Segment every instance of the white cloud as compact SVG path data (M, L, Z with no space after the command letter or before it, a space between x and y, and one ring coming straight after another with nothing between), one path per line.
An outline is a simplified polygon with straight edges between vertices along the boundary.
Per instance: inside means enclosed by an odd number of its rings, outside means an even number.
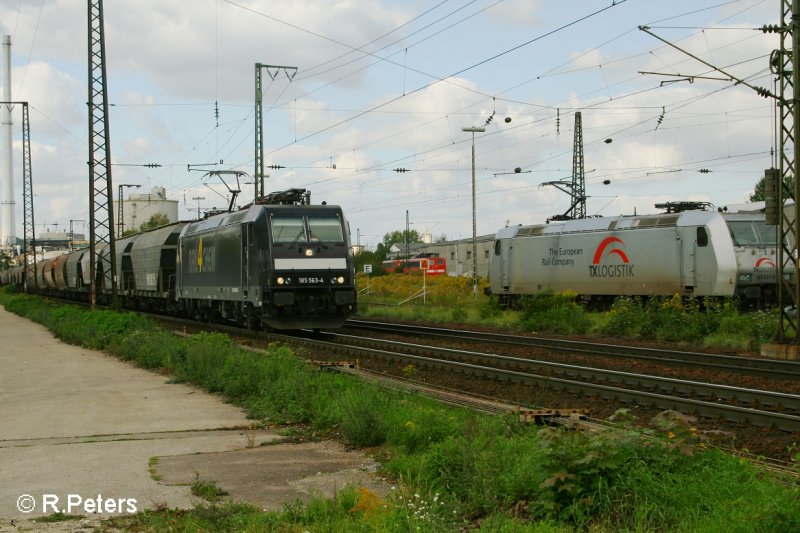
M469 19L478 5L437 22L454 6L445 5L413 20L432 6L423 2L402 3L386 1L146 0L105 4L112 152L116 163L162 163L162 168L114 167L114 180L163 186L180 198L207 190L185 165L220 161L251 173L253 162L254 62L299 67L291 84L282 74L274 82L263 72L266 162L287 166L273 171L267 188L311 187L313 198L343 204L354 226L375 237L404 225L406 209L413 222L456 237L471 234L471 136L460 129L493 119L475 139L480 233L492 233L509 219L514 223L535 223L567 209L566 195L539 183L571 176L574 110L581 110L590 208L609 214L651 209L654 201L695 197L722 204L745 197L770 161L771 135L770 102L728 82L702 79L661 84L676 78L638 74L644 71L700 76L710 69L635 28L639 24L697 27L720 23L728 29L701 31L653 26L653 31L691 52L762 85L770 84L766 57L777 44L777 37L746 29L774 22L775 15L754 0L714 9L713 2L623 3L583 22L569 24L600 7L588 2L569 4L506 0ZM78 218L86 211L86 5L64 0L44 0L40 18L38 2L0 3L0 33L14 33L14 89L31 102L34 178L45 187L39 201L47 217ZM518 165L531 173L503 175ZM460 71L456 77L435 84L435 79ZM249 186L243 186L242 200L249 201ZM59 195L71 195L72 201L55 201ZM400 42L379 52L374 51L395 40ZM395 63L368 56L366 50Z
M491 17L496 18L501 25L510 25L533 26L541 22L539 14L542 8L542 2L537 0L507 0L492 7L488 12Z

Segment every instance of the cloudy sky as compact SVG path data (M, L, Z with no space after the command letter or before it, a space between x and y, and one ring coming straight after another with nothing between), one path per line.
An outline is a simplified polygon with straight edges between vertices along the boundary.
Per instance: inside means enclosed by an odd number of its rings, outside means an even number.
M614 0L557 2L538 0L104 0L113 184L140 183L140 193L161 185L179 204L182 219L195 217L199 196L201 209L227 206L224 188L186 167L254 172L254 63L295 67L263 71L265 164L285 167L271 171L265 189L309 188L314 201L342 205L350 220L353 240L373 248L386 232L405 227L406 211L413 230L451 238L471 237L471 135L463 127L486 127L475 134L478 234L489 234L506 224L537 224L570 208L567 194L543 183L572 177L575 113L581 111L588 215L611 215L654 212L655 202L692 199L723 205L744 202L774 157L774 103L729 77L772 89L769 55L779 44L778 37L755 29L780 22L779 0ZM29 101L37 231L68 227L70 219L88 219L87 3L74 0L0 0L0 35L12 36L12 99ZM14 153L17 235L22 234L21 112L14 110ZM253 185L241 182L240 206L253 199ZM638 28L642 25L683 52ZM683 50L725 71L716 72ZM159 168L132 166L159 163Z

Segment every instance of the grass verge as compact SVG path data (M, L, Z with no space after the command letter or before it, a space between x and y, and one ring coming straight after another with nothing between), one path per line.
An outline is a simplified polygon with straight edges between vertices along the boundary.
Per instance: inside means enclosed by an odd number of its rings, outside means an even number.
M317 497L307 503L287 504L281 512L266 512L238 502L209 503L188 511L157 509L114 520L113 526L132 531L455 531L467 527L480 531L777 531L800 531L800 490L791 479L781 483L752 464L707 448L691 427L679 424L652 429L646 437L624 428L593 434L523 426L511 417L491 417L446 407L418 396L380 389L345 376L314 371L284 347L274 346L265 357L242 352L221 334L200 334L188 339L171 336L147 320L128 313L93 311L52 304L42 299L1 294L0 301L8 309L48 325L56 334L88 346L101 347L122 359L170 373L172 380L197 384L246 407L250 416L266 423L298 423L340 438L355 447L369 447L384 458L384 474L397 483L387 498L361 487L345 487L332 499Z
M458 323L503 330L564 335L583 335L646 340L683 345L755 351L775 337L780 318L777 309L740 311L734 300L728 298L702 301L678 298L653 298L621 297L616 300L608 312L591 311L577 301L574 293L546 293L523 297L517 310L501 310L492 299L480 293L477 299L472 298L471 287L463 278L430 277L426 282L431 296L424 305L420 298L397 305L422 288L421 276L393 275L374 277L370 281L370 294L359 296L359 315L364 318L433 323ZM360 286L366 284L365 277L358 277Z

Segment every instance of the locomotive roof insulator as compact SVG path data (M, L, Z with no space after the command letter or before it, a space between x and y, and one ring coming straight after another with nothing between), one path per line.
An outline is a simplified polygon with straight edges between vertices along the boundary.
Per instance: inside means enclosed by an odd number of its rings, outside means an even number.
M257 201L256 204L277 205L310 205L311 201L311 192L305 189L297 188L293 188L282 191L278 191L270 193Z
M693 210L700 210L705 211L714 209L714 205L710 202L694 201L673 201L655 204L655 208L665 210L667 214L676 213Z

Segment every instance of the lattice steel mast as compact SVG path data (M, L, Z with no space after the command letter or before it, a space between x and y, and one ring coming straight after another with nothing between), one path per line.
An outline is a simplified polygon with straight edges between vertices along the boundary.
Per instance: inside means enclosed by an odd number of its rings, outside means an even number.
M555 215L547 219L547 222L561 220L581 219L586 218L586 207L585 174L583 142L582 123L582 116L579 110L575 115L573 158L573 171L570 181L561 180L546 182L539 185L549 185L553 186L569 195L570 199L570 207L561 215Z
M585 175L582 124L582 117L581 112L575 112L575 125L573 155L572 198L571 214L572 218L579 219L586 218L586 206Z
M22 124L22 148L23 156L22 161L23 183L23 209L24 213L23 224L23 256L25 268L23 282L23 288L26 293L30 287L36 288L38 284L36 278L35 233L33 197L32 188L32 168L30 138L30 126L28 102L20 102L2 101L0 105L10 106L21 105L23 117Z
M253 177L255 190L254 195L254 201L264 196L264 156L263 127L263 115L262 102L263 96L262 77L261 73L262 69L266 69L268 74L273 81L281 71L285 72L290 82L292 81L297 72L297 67L288 66L270 65L259 63L255 63L255 110L254 114L255 118L255 160Z
M800 0L782 0L781 5L781 26L775 29L780 33L781 48L772 53L771 66L778 79L779 89L777 109L778 113L779 151L777 198L778 230L782 243L778 250L778 297L781 314L776 342L788 342L796 344L799 340L798 319L796 312L800 296L800 286L797 282L797 259L798 255L797 240L800 230L796 203L799 196L797 177L799 173L797 156L798 144L797 134L800 130L800 116L797 112L798 92L800 85L800 29L797 24L800 13ZM787 200L793 203L789 206L784 205ZM765 26L765 31L771 30Z
M797 134L800 130L800 117L797 112L798 92L800 85L800 75L796 68L800 63L800 28L797 23L800 16L800 0L781 0L781 23L777 25L764 25L761 31L780 34L780 49L773 51L770 60L771 71L776 75L778 95L764 94L775 97L777 102L778 168L766 169L764 179L765 211L768 224L776 225L779 239L777 269L778 300L780 316L775 344L765 346L768 352L785 353L790 349L796 352L800 338L797 311L800 300L800 286L797 282L798 251L797 240L800 230L797 214L798 183Z
M90 302L94 307L97 296L97 284L101 283L112 291L112 305L117 305L116 261L113 213L113 191L110 160L110 148L105 50L103 14L103 0L89 0L88 19L88 42L89 58L88 93L89 123L89 224L90 270L91 283L90 288ZM107 244L108 254L105 254L103 244Z
M24 289L27 293L31 280L33 288L37 289L36 270L35 235L34 210L32 186L32 168L30 138L30 126L28 102L22 102L23 112L23 157L22 161L23 183L23 208L24 212L23 225L23 250L25 266L24 283Z

